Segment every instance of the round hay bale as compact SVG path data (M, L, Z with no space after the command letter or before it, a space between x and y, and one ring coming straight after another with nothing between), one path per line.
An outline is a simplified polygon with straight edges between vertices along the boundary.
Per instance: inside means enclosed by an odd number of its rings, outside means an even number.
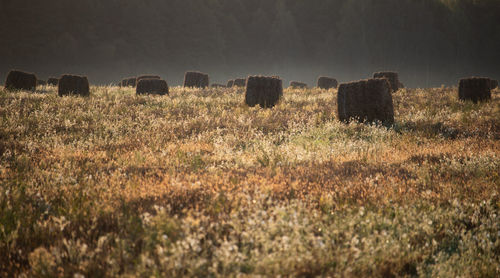
M89 84L88 80L86 76L68 75L64 75L59 79L58 88L58 95L61 96L72 95L89 96L90 94Z
M8 75L5 82L5 88L9 90L27 90L34 91L36 88L37 83L37 79L36 75L32 73L28 73L16 70L11 70L8 74Z
M390 72L386 71L388 72L377 72L373 74L373 78L385 78L389 81L391 88L393 92L397 91L399 88L400 81L399 80L399 76L397 72Z
M354 82L340 84L337 95L338 111L338 116L341 121L347 122L353 119L363 122L366 121L370 122L379 121L385 124L392 124L394 121L394 114L393 101L391 93L391 88L388 80L384 78L385 79L374 79L362 80Z
M499 83L498 84L498 80L493 80L492 78L491 83L491 90L492 90L497 88Z
M184 87L201 88L207 88L209 85L209 78L208 74L203 73L199 72L186 72L185 74L184 83Z
M338 81L334 78L327 77L323 76L322 76L318 78L317 83L317 87L321 89L327 89L325 90L332 89L336 89L338 86Z
M124 78L121 82L121 86L124 87L136 87L136 82L137 78L135 77L127 77L129 78Z
M233 85L235 87L245 87L246 85L246 79L240 78L236 79L235 78Z
M305 89L307 88L307 84L302 82L295 81L291 81L290 83L290 87L293 89Z
M136 87L136 77L131 77L127 79L126 86L131 87Z
M136 90L136 94L140 95L141 94L151 94L164 95L168 95L169 93L169 88L167 83L165 80L157 79L140 79L137 84Z
M487 101L491 99L491 79L482 77L472 77L468 78L464 78L460 80L459 85L459 100L470 100L476 103L480 101Z
M283 94L282 80L277 78L272 77L256 76L249 76L246 82L245 103L249 106L253 107L254 106L259 105L263 108L270 108L276 105L282 96Z
M59 79L58 78L50 77L49 79L48 77L47 84L53 86L57 86L59 81Z
M145 79L161 79L160 76L154 75L141 75L136 78L136 84L135 82L136 86L140 80Z
M229 80L227 83L226 87L229 88L233 87L234 83L234 80Z
M226 85L215 83L213 84L211 84L211 88L226 88Z
M47 85L47 82L43 80L39 80L41 79L37 80L37 85L39 86L43 86Z

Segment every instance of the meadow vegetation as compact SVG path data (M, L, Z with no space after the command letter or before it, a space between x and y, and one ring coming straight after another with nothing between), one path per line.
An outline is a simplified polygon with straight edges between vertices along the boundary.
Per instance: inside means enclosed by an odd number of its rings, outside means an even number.
M399 276L448 277L498 277L500 273L500 93L495 90L489 103L459 102L457 88L402 89L394 93L395 124L391 127L353 122L345 125L337 120L336 90L285 90L283 100L272 109L250 108L244 105L244 88L187 89L172 86L169 96L137 96L133 88L91 87L91 97L58 97L55 87L39 87L37 93L0 91L0 276L69 277L130 276L151 277L266 275L271 276L393 277Z

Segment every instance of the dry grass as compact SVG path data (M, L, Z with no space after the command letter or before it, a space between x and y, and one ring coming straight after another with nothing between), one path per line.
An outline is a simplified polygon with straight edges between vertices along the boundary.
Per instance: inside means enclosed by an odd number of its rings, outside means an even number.
M38 93L0 91L0 268L0 275L55 276L213 276L256 275L367 277L411 276L462 277L497 277L500 273L500 122L499 91L494 92L490 103L459 102L456 88L416 90L403 89L394 94L396 124L390 128L359 123L343 124L336 117L336 92L312 89L286 91L282 102L273 109L249 108L243 105L243 88L199 90L171 87L171 96L136 96L133 88L93 87L89 98L67 97L59 98L53 87L39 87Z

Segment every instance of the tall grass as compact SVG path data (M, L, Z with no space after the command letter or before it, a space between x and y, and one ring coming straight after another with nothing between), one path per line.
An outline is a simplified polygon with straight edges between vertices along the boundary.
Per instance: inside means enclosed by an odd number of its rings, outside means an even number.
M59 98L52 87L42 87L37 93L0 91L0 276L196 276L279 275L288 276L387 277L391 276L496 277L500 274L500 141L500 97L496 91L490 103L458 102L456 88L401 90L394 94L396 124L392 128L358 123L342 124L336 118L336 92L312 89L286 91L282 102L273 109L249 108L243 104L243 89L216 89L198 90L172 88L170 96L136 96L132 89L112 87L93 87L89 98L67 97Z

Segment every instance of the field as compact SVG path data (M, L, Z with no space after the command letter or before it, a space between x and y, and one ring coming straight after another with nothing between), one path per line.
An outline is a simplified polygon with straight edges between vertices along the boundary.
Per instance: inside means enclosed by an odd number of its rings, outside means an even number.
M0 91L0 276L70 277L133 276L279 276L384 277L414 276L435 277L499 277L500 270L500 93L495 90L491 103L458 102L457 88L403 89L394 94L396 125L389 127L358 123L343 124L336 119L336 91L312 90L285 90L284 99L273 109L249 108L243 104L243 89L194 90L173 87L170 96L136 96L134 90L115 87L92 87L90 98L58 97L54 87L39 87L38 93Z

